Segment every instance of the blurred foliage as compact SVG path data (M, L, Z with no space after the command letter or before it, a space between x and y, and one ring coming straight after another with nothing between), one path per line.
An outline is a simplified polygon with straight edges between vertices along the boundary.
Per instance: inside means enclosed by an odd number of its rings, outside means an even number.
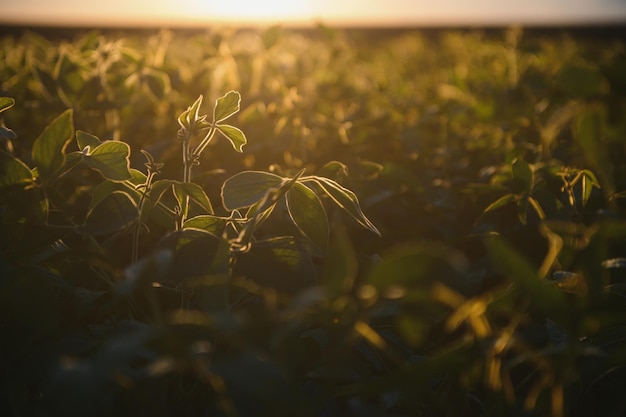
M216 415L221 416L549 416L624 415L626 368L626 42L618 37L527 30L397 31L314 29L217 29L204 32L84 32L52 37L28 30L0 37L0 414L10 416ZM197 122L200 129L237 112L222 133L196 161L182 157L179 129ZM202 96L216 101L216 110L204 120L197 112Z

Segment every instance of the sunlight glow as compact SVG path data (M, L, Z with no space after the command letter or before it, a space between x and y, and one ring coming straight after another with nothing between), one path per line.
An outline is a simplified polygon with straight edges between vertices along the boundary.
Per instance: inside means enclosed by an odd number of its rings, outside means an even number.
M303 20L310 19L312 15L312 0L307 0L303 1L283 0L235 0L215 2L208 2L201 0L194 0L194 8L200 14L220 20L239 21L252 21L281 20L285 19L292 20Z

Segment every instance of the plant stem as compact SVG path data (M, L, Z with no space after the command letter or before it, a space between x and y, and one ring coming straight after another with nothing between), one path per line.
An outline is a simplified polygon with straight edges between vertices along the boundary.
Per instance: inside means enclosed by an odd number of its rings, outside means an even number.
M146 195L149 193L155 173L149 171L140 201L138 207L138 217L133 234L133 239L131 261L133 264L138 260L139 246L139 237L141 229L141 217L143 209L146 199Z
M209 130L204 138L200 143L194 150L192 154L196 158L200 156L200 155L204 150L210 141L211 141L217 130L215 126L211 126Z

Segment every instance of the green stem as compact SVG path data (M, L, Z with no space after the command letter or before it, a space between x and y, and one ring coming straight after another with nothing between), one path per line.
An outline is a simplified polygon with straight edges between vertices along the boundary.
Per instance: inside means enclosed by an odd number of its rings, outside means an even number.
M212 125L203 140L200 143L194 150L192 154L196 158L200 156L200 155L214 136L217 130L215 126L216 125Z
M138 259L139 249L139 237L141 229L141 217L145 203L146 199L146 195L149 193L155 173L153 172L148 172L148 174L141 198L138 207L138 217L133 234L133 243L132 248L131 263L135 263Z

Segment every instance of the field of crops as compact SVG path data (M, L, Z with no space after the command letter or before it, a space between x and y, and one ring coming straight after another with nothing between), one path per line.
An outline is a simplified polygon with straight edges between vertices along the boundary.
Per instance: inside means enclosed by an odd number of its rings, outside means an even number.
M262 29L219 29L204 31L3 31L0 37L0 416L240 416L364 417L455 416L621 416L626 414L626 101L626 38L619 32L501 29L497 30L343 30L324 27L302 30L274 28Z

